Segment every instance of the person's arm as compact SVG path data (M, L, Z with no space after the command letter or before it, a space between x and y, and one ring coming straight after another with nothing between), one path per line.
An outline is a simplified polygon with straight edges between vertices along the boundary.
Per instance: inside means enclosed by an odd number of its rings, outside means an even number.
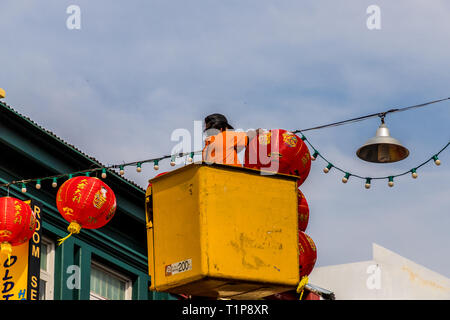
M261 133L264 131L262 129L258 129L256 130L249 130L246 132L233 132L232 134L234 146L236 152L240 152L243 148L247 147L250 142L253 138L257 136L257 134Z
M247 132L248 142L246 143L249 143L254 137L263 132L264 131L260 128L259 128L255 130L248 130Z

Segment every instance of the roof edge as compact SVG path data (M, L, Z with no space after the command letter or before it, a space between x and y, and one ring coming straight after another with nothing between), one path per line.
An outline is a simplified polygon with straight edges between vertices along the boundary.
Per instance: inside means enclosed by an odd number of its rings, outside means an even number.
M59 137L51 131L46 129L35 122L28 117L25 116L3 101L0 101L0 105L4 108L2 109L11 113L46 135L48 137L63 145L71 150L83 158L96 165L99 167L107 167L96 159L88 155ZM110 169L109 171L117 178L121 181L136 189L145 194L145 189L136 184L135 182L124 178L115 172Z

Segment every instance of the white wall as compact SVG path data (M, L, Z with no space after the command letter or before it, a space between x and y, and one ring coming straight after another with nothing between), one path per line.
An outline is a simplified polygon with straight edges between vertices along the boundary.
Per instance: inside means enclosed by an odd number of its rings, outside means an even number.
M310 283L334 292L337 300L368 299L450 299L450 279L415 263L399 255L376 244L373 244L373 259L368 261L315 268L309 277Z

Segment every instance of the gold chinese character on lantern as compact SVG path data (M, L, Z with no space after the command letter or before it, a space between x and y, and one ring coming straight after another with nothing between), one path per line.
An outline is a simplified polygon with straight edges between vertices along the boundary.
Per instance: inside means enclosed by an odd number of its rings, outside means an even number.
M299 249L300 253L304 253L305 251L302 245L300 243L299 245Z
M260 135L259 135L258 139L260 144L264 145L268 145L270 143L271 139L271 134L269 131L268 133L264 133Z
M81 197L81 190L77 189L74 193L72 200L73 202L77 202L80 203Z
M13 233L11 231L7 230L0 230L0 236L9 236Z
M84 180L81 180L79 184L77 185L77 189L84 189L85 187L88 183L86 179L82 179Z
M106 197L107 190L103 187L95 194L93 204L95 208L100 209L106 201L107 200Z
M19 223L17 224L22 224L22 216L17 216L14 221L15 224Z
M63 210L63 212L67 215L73 215L73 209L72 209L68 207L64 207Z
M297 136L289 132L286 132L282 134L283 141L289 146L291 147L295 147L297 144L298 139Z
M90 216L88 218L88 224L95 224L97 221L98 220L94 217Z

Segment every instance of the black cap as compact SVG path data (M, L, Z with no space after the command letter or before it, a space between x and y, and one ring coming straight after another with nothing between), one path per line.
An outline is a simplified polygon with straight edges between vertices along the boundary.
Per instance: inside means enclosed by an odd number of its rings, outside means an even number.
M220 130L221 129L234 129L228 122L228 121L225 116L221 114L216 113L207 116L204 121L205 121L205 131L212 128Z

